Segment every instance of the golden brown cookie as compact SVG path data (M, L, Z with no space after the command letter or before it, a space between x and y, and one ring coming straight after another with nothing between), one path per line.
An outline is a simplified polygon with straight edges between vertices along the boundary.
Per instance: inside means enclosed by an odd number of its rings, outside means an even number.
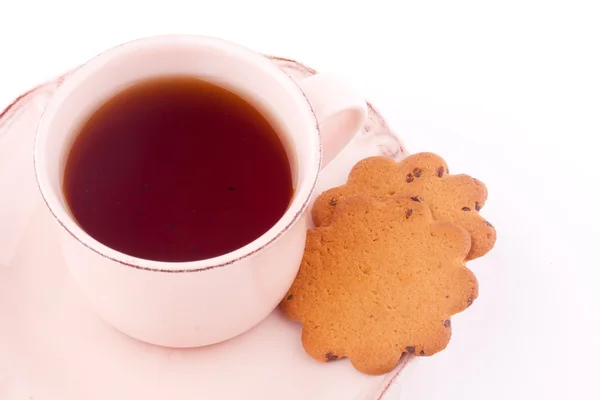
M431 208L435 220L455 222L459 224L470 233L472 245L467 261L483 256L493 248L496 240L496 232L493 226L479 215L479 211L484 205L487 198L487 189L483 183L467 175L450 175L445 161L434 153L419 153L408 157L399 163L384 157L371 157L358 162L353 168L345 185L324 192L317 199L312 210L313 220L316 226L328 225L335 207L346 197L358 194L365 194L383 202L396 194L415 198L426 202Z
M477 280L471 271L465 267L465 259L470 247L470 235L455 223L434 220L427 204L404 197L395 197L383 203L366 196L354 196L338 204L330 225L309 230L304 257L296 279L281 304L282 311L291 319L303 323L302 342L308 354L318 361L330 361L347 356L357 370L370 374L381 374L392 370L404 352L420 355L431 355L445 349L451 335L450 316L467 308L478 295Z

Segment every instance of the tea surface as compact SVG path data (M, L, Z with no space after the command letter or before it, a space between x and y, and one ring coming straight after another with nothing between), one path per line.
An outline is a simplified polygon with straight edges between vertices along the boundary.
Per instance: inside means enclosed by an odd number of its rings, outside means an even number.
M129 255L151 260L177 262L199 260L224 254L246 245L261 236L281 218L289 205L293 192L290 164L282 141L265 117L248 102L232 92L208 82L192 77L167 77L140 82L116 95L94 112L77 134L67 159L63 189L69 208L81 228L104 245Z

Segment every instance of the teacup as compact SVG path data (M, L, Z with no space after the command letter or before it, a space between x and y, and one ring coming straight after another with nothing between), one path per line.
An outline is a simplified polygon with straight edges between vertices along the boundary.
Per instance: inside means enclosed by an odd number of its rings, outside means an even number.
M60 226L58 234L67 266L84 296L99 316L118 330L134 338L154 344L172 347L192 347L213 344L236 336L252 328L273 311L291 285L301 263L308 220L306 211L321 169L344 147L365 122L367 110L364 99L332 75L317 75L297 83L266 57L238 45L210 37L181 35L171 35L147 38L127 43L100 54L69 75L53 95L39 123L34 150L35 171L41 193L48 208ZM110 248L94 239L79 226L70 212L62 190L62 183L67 155L77 129L99 106L116 93L138 81L173 74L193 75L208 81L221 82L248 97L248 101L267 109L282 129L279 133L292 147L294 194L286 213L267 232L253 242L224 255L194 262L163 262L132 257Z

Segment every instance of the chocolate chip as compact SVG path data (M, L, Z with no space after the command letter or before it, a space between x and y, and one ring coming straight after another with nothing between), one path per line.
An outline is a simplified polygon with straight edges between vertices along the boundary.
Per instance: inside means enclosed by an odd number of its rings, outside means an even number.
M415 350L415 347L413 346L407 346L406 349L407 352L411 354L414 354Z
M486 220L485 223L487 225L491 227L493 227L493 226L490 222Z
M409 208L409 209L406 210L406 217L407 219L412 215L413 211L413 210Z
M463 206L462 211L470 211L472 210L468 207L464 207Z
M330 352L329 352L325 354L327 361L334 361L338 359L338 356Z
M444 169L443 167L439 167L437 170L436 174L438 177L442 177L444 173Z
M424 350L421 350L419 354L422 356L426 354L425 353Z
M473 298L468 298L467 301L467 305L470 306L473 304Z
M332 198L329 202L329 205L333 207L335 207L337 204L337 200L336 198Z
M414 176L417 178L419 178L421 175L422 171L420 169L416 168L413 171Z
M409 183L413 182L414 180L414 179L413 175L409 173L406 177L406 182Z
M451 322L448 318L448 320L445 320L444 325L446 328L450 328L451 326Z
M423 199L417 196L413 196L412 198L411 196L411 200L412 200L416 202L421 202L422 200Z
M288 301L293 299L293 295L291 294L288 296L287 296L286 300L288 300Z
M481 209L481 205L477 202L475 202L475 207L476 211L479 211Z

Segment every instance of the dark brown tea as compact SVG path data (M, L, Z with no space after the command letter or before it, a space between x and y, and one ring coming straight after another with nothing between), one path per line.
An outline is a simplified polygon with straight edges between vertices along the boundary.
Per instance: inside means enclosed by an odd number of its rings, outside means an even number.
M248 244L262 235L280 219L289 205L293 191L290 163L280 137L263 115L244 99L226 89L193 77L167 77L142 82L121 92L98 109L81 128L68 155L64 176L63 189L70 210L81 228L101 243L125 254L151 260L177 262L199 260L224 254Z

